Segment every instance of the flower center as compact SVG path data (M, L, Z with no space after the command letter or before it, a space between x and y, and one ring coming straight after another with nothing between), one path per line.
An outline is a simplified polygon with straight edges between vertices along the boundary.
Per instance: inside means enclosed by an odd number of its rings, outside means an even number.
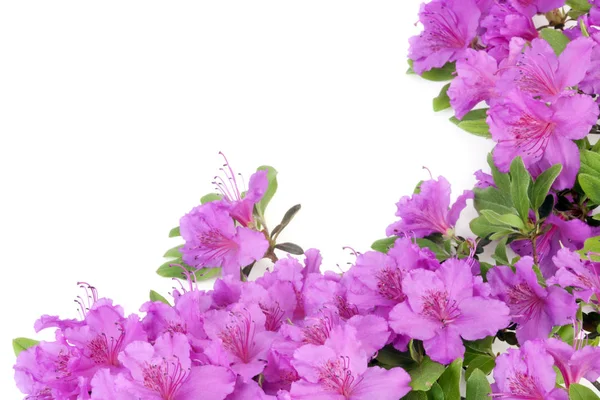
M349 399L354 389L362 380L363 378L355 379L349 367L349 357L343 357L333 360L329 360L319 368L319 381L323 387L328 390L344 396L345 399Z
M188 375L188 371L184 370L181 366L180 362L172 362L170 363L165 361L161 364L151 364L147 363L143 369L143 383L145 387L160 394L161 397L165 400L174 400L175 395L184 382Z
M399 302L402 302L407 298L402 291L402 272L396 268L386 267L379 271L376 275L378 281L377 286L380 294L387 299Z
M324 345L326 340L329 338L332 329L334 325L334 315L328 315L318 318L316 323L312 325L308 326L303 329L303 333L304 337L303 342L316 345Z
M445 326L456 320L461 314L456 301L449 298L447 291L428 291L422 299L423 301L423 314L433 320L441 322Z
M259 304L261 309L266 318L265 327L266 330L276 332L281 327L282 323L282 319L284 312L280 307L278 302L275 302L275 305L267 306L263 304Z
M462 26L454 12L448 9L446 5L442 4L441 6L443 10L440 12L433 12L427 11L423 12L426 29L426 31L422 33L422 37L429 43L432 53L449 48L461 49L465 47L467 43L464 37L462 37L457 27Z
M352 304L348 303L347 299L341 296L336 296L336 309L337 307L339 317L344 321L349 319L358 314L358 308Z
M526 373L520 372L516 372L514 376L508 378L508 386L510 393L514 396L519 396L519 398L528 399L537 399L542 400L546 398L540 392L533 377L532 377Z
M254 347L255 325L254 321L251 320L250 316L245 313L236 313L231 323L227 325L223 331L219 335L225 349L238 358L244 363L250 362L251 358L251 352Z
M507 291L508 299L508 304L514 317L520 317L529 319L533 317L541 311L543 300L534 293L529 285L525 283L520 283L512 287Z
M87 346L90 353L90 358L97 364L119 366L118 355L122 349L124 338L124 331L122 327L119 327L120 333L119 338L109 337L104 333L99 334L89 342Z

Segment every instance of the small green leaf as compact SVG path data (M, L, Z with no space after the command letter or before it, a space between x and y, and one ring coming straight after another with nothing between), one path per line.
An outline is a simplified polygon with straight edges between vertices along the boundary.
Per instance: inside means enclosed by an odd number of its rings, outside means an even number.
M180 227L175 227L170 230L169 235L170 239L172 237L177 237L181 236L180 231Z
M155 291L154 290L150 290L149 297L152 302L161 302L170 306L171 305L167 299Z
M268 186L261 200L256 206L258 211L261 216L264 216L265 211L269 203L276 192L278 187L277 176L278 172L274 168L270 166L261 166L256 170L266 170L267 174Z
M438 112L447 109L451 107L449 98L447 92L450 86L450 84L446 84L441 90L439 95L433 99L433 108L434 112Z
M440 81L448 81L453 79L456 68L455 63L447 63L441 68L432 68L431 70L423 72L420 76L426 80L442 82ZM409 67L408 74L414 74L413 65L413 61L409 59L408 61Z
M408 371L411 377L410 386L415 390L428 391L435 383L445 370L443 365L431 360L429 357L425 356L420 364Z
M493 233L495 234L490 235L489 239L493 241L496 240L501 240L505 238L507 236L515 232L512 230L502 230L500 231Z
M289 209L284 215L284 216L280 224L276 226L273 230L271 234L271 238L277 237L280 232L284 230L298 212L301 208L301 204L297 204Z
M486 375L492 372L492 371L495 366L495 357L488 355L477 355L471 360L467 369L465 372L465 378L469 379L471 375L474 371L481 371Z
M595 254L600 254L600 236L595 236L585 240L583 249L576 252L581 256L581 258L586 260L590 258L596 262L600 261L600 256Z
M487 218L490 223L495 225L504 226L514 227L520 229L524 229L524 225L522 220L517 216L513 214L505 214L501 215L491 210L482 210L481 214Z
M463 359L459 358L451 363L440 377L438 381L439 384L443 390L446 400L461 400L460 391L460 384L462 372L462 367Z
M483 210L491 210L501 215L506 214L516 214L515 209L512 204L510 196L506 193L502 192L499 189L492 187L482 189L476 188L473 190L475 195L474 202L475 209L480 212Z
M490 400L491 388L485 374L481 370L475 369L471 374L467 381L466 400Z
M567 0L566 3L571 9L587 13L591 8L592 7L590 3L586 0Z
M191 273L194 273L197 281L207 280L220 274L221 268L206 268L196 269L190 266L185 265L180 257L176 259L170 260L164 263L157 269L156 273L162 277L171 278L176 278L184 280L188 279L183 273L182 269L177 264L181 266Z
M494 182L498 188L502 193L510 193L510 177L508 173L503 173L499 171L494 162L492 153L488 153L487 162L490 167Z
M224 197L220 194L216 193L210 193L200 198L202 199L200 199L201 204L205 204L211 202L220 200Z
M477 236L481 238L486 238L491 235L498 231L504 228L501 226L495 225L490 223L486 217L482 215L472 220L469 225L472 232Z
M599 177L586 174L580 174L578 178L581 187L587 196L596 204L600 204L600 179Z
M571 345L573 344L574 336L574 328L572 324L568 325L564 325L559 327L556 327L553 331L553 333L559 336L563 342L567 343L567 344Z
M287 243L280 243L275 245L274 248L280 250L296 255L302 255L304 254L304 250L299 246L293 243L285 242Z
M489 126L486 121L487 117L487 113L488 107L487 108L474 110L468 113L460 120L455 117L451 117L450 121L462 129L477 136L491 138L489 131Z
M552 28L545 28L540 31L540 36L549 43L552 48L556 54L556 55L560 55L564 50L569 42L570 42L569 38L560 31Z
M596 400L600 398L590 389L580 384L574 383L569 386L569 400Z
M422 248L427 248L435 254L438 261L444 261L453 256L447 252L443 247L432 241L428 239L422 238L416 240L417 244Z
M183 246L184 245L179 245L177 246L172 248L166 251L163 257L170 258L179 258L181 257L181 253L180 250Z
M37 345L39 341L32 339L22 337L18 337L18 338L13 339L12 343L15 356L18 356L21 352L30 348Z
M580 157L581 165L579 173L582 174L587 174L591 175L596 176L600 175L600 153L595 151L583 150L580 153Z
M383 253L387 253L389 250L393 245L398 237L396 236L392 236L387 238L377 240L371 245L371 249Z
M506 240L501 240L497 245L494 253L495 254L491 257L501 265L508 265L509 263L506 246L507 242Z
M401 400L428 400L428 397L426 392L422 391L411 391Z
M444 400L445 398L443 390L439 384L435 383L427 393L427 399L430 400Z
M556 164L546 170L541 174L537 178L534 183L531 201L532 208L536 210L540 208L549 192L551 187L558 176L562 170L562 164Z
M531 177L526 169L521 157L517 157L512 162L510 166L511 188L511 196L514 205L517 210L519 215L524 222L528 222L529 218L530 203L528 195L528 191L531 181Z

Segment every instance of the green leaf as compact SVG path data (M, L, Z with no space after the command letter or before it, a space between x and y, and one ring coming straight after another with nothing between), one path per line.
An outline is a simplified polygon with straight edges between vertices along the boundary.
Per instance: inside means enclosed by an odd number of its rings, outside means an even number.
M590 255L587 253L600 253L600 236L595 236L585 240L583 249L576 252L582 257L580 258L587 260L589 256L592 260L597 262L600 261L600 256L593 254Z
M397 236L393 236L386 238L377 240L371 245L371 249L383 253L387 253L389 250L393 245L397 238Z
M540 31L540 36L550 44L556 54L559 55L563 52L567 45L570 41L567 36L560 31L552 28L545 28Z
M276 237L279 233L285 229L291 221L301 208L301 204L297 204L289 209L284 215L280 224L275 227L271 233L271 238L272 238Z
M269 166L261 166L256 170L266 170L267 174L268 186L266 191L260 202L256 206L260 216L264 216L265 211L269 203L276 192L278 187L277 178L277 171L273 167Z
M427 396L428 400L444 400L445 398L443 390L439 384L435 383L432 387L427 393Z
M489 240L493 240L491 241L497 240L501 240L505 238L507 236L513 233L515 231L506 229L507 230L501 230L491 235L490 234Z
M492 153L488 153L487 162L490 167L492 176L497 187L503 193L510 193L510 177L508 173L503 173L499 171L494 162Z
M277 249L284 251L291 254L298 255L302 255L304 254L304 250L299 246L293 243L286 242L284 243L280 243L275 245L274 248Z
M149 297L152 302L161 302L170 306L171 305L167 299L155 291L154 290L150 290Z
M486 121L487 117L487 113L488 107L487 108L474 110L468 113L460 120L455 117L451 117L450 121L462 129L477 136L491 138L489 131L489 126Z
M22 337L18 337L18 338L13 339L12 343L15 356L18 356L21 352L30 348L37 345L39 341L32 339Z
M495 366L495 357L488 355L477 355L471 360L467 369L465 373L465 378L469 379L471 375L475 371L481 371L486 375L492 372L492 371Z
M591 4L586 0L567 0L566 3L571 9L583 12L589 12L591 8Z
M444 248L431 240L425 238L421 238L416 240L417 244L422 248L427 248L435 254L439 262L444 261L453 256L447 252Z
M181 236L180 231L180 227L175 227L170 230L169 235L170 239L172 237L177 237Z
M462 370L462 365L463 361L460 357L451 363L440 377L438 381L439 384L443 390L446 400L461 400L460 391L460 385Z
M472 220L469 225L472 232L477 236L481 238L486 238L491 235L498 231L503 229L503 227L491 224L486 217L482 215Z
M396 367L401 367L407 370L416 365L410 355L406 352L401 353L397 350L391 346L385 346L384 348L380 349L377 353L376 361L384 367L388 369Z
M502 226L514 227L520 229L524 229L525 227L522 220L517 216L513 214L505 214L501 215L491 210L482 210L481 214L486 217L491 224Z
M420 180L413 191L413 194L419 194L421 190L421 186L424 181L422 179L421 182Z
M420 76L426 80L442 82L440 81L448 81L454 79L454 73L456 70L455 63L447 63L441 68L432 68L431 70L423 72ZM414 74L413 65L413 61L409 59L408 61L409 67L408 74Z
M559 336L560 337L562 341L570 345L573 345L574 337L574 328L572 324L570 325L564 325L553 329L553 333Z
M426 393L422 391L410 391L404 398L403 396L403 400L427 400L428 398L427 393Z
M445 370L443 365L431 360L429 357L425 356L420 364L407 371L410 374L411 378L410 386L415 390L428 391L435 383Z
M580 384L574 383L569 386L569 399L574 400L588 400L599 399L599 397L590 389Z
M581 165L579 173L582 174L587 174L591 175L596 176L600 175L600 153L595 151L583 150L580 153L580 157Z
M587 174L580 174L578 178L581 187L587 196L596 204L600 204L600 177L594 176Z
M552 185L562 170L562 164L556 164L551 167L547 169L541 174L537 178L534 183L531 201L532 209L537 210L540 208L549 192Z
M433 108L434 112L438 112L447 109L451 107L449 98L447 92L450 86L450 84L446 84L441 90L439 95L433 99Z
M511 188L511 196L514 205L517 210L519 215L524 222L528 222L529 218L530 203L528 195L528 189L531 181L531 177L526 169L521 157L517 157L512 162L510 166Z
M166 251L163 257L170 258L179 258L182 256L180 250L183 246L184 245L179 245L177 246L172 248Z
M473 190L475 195L474 201L474 205L477 211L481 212L483 210L491 210L501 215L506 214L515 214L515 210L512 204L510 196L496 188L492 187L482 189L476 188Z
M466 400L490 400L491 388L485 374L477 369L472 372L470 377L467 381Z
M156 273L162 277L171 278L176 278L184 280L188 279L183 273L182 269L174 264L180 265L185 268L189 272L195 274L197 281L207 280L220 274L221 268L206 268L196 269L190 266L185 265L180 257L176 259L170 260L164 263L157 269Z
M220 194L216 193L210 193L208 194L203 196L200 200L201 204L205 204L211 202L220 200L224 197Z
M491 257L501 265L509 265L509 262L507 254L507 246L506 248L507 241L505 240L501 240L497 245L494 253L495 254Z

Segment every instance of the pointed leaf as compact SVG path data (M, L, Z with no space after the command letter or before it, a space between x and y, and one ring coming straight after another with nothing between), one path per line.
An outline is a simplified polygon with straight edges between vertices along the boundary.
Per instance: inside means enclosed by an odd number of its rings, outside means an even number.
M170 258L179 258L181 257L181 253L180 250L183 246L184 245L179 245L177 246L172 248L166 251L163 257Z
M275 249L277 249L296 255L303 255L304 253L303 249L299 246L293 243L285 242L287 243L281 243L274 246Z
M448 96L447 92L450 86L450 84L446 84L441 90L439 95L433 99L433 108L434 112L437 112L450 108L450 100Z
M283 231L301 208L301 204L297 204L289 209L285 214L280 224L276 226L273 230L271 234L271 238L275 237L282 231Z
M467 383L466 400L490 400L491 389L490 385L484 373L481 370L477 369L473 371L468 379Z
M32 339L22 337L18 337L18 338L13 339L12 343L15 356L18 356L21 352L39 344L39 341Z
M599 177L586 174L580 174L578 178L581 187L587 196L596 204L600 204L600 179Z
M556 54L556 55L560 55L564 50L569 42L570 42L569 38L560 31L552 28L545 28L540 31L540 36L549 43L552 48Z
M224 197L220 194L216 193L210 193L208 194L203 196L200 200L201 204L205 204L211 202L220 200Z
M268 186L266 191L260 202L255 205L260 215L264 215L266 209L269 203L276 192L278 187L277 176L278 172L274 168L270 166L261 166L256 170L266 170L267 174Z
M489 131L489 126L486 121L487 119L487 113L488 107L483 109L477 109L472 111L468 113L460 120L455 117L451 117L450 121L462 129L477 136L491 138Z
M171 305L167 299L155 291L154 290L150 290L149 297L152 302L161 302L170 306Z
M511 188L511 195L514 205L517 210L519 215L523 221L527 222L529 218L530 203L528 195L528 189L531 181L531 177L525 167L521 158L517 157L512 162L510 166Z
M548 194L552 185L562 170L562 164L556 164L546 170L541 174L537 178L533 186L533 192L531 200L532 209L536 210L540 208Z
M569 400L596 400L600 398L590 389L580 384L574 383L569 386Z
M177 237L181 236L180 231L180 227L178 226L179 227L172 228L169 233L169 237Z
M434 385L445 369L443 365L431 360L429 357L425 356L420 364L407 371L411 377L410 386L415 390L427 391Z
M446 400L461 400L460 391L460 384L462 373L462 366L463 360L459 358L454 361L447 367L445 371L440 377L438 381L439 384L443 390Z
M386 238L377 240L371 245L371 249L378 251L382 253L386 253L388 252L390 247L392 247L395 242L397 238L397 236L393 236Z
M455 63L447 63L441 68L432 68L431 70L423 72L420 76L426 80L435 81L448 81L453 79L456 68ZM415 74L414 70L412 69L413 61L409 59L408 61L409 67L407 74Z

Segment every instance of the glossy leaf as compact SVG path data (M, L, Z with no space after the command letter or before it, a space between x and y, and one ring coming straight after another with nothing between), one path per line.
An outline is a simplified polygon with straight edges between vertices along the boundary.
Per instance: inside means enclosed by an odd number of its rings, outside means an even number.
M445 370L443 365L431 360L429 357L425 356L422 362L414 367L407 371L410 374L411 378L410 386L415 390L428 391L435 383Z
M525 167L521 158L517 157L512 162L510 166L511 188L511 197L514 205L519 215L523 221L528 221L529 217L530 203L528 195L528 191L531 181L531 177Z
M462 369L463 359L457 359L451 363L440 377L438 382L442 389L446 400L461 400L460 391L460 384L462 373Z
M532 193L531 204L532 208L535 210L539 209L545 200L552 185L562 170L562 164L556 164L546 170L538 176L533 185L533 189Z
M600 175L600 153L595 151L583 150L580 153L580 158L581 164L579 174L587 174L591 175L596 176Z
M170 306L171 305L167 299L155 291L154 290L150 290L149 297L152 302L161 302Z
M587 196L596 204L600 204L600 179L598 176L594 176L587 174L580 174L578 178L581 187Z
M275 227L272 232L271 235L272 238L277 236L288 225L301 208L301 204L297 204L289 209L284 215L284 216L280 224Z
M481 212L481 210L491 210L501 215L506 214L514 214L516 213L509 195L502 192L499 189L492 187L482 189L476 188L473 190L475 195L474 201L474 205L477 211Z
M177 237L181 236L180 231L180 227L178 226L179 227L172 228L169 233L169 237Z
M304 254L304 250L299 246L293 243L285 242L287 243L281 243L274 246L274 248L280 250L296 255L302 255Z
M482 210L481 214L486 217L491 224L502 226L514 227L519 229L523 229L524 227L523 221L517 216L513 214L505 214L501 215L491 210Z
M580 384L574 383L569 386L569 400L598 400L599 398L592 390Z
M487 117L487 113L488 107L487 108L474 110L468 113L461 119L454 117L450 118L451 122L458 126L460 128L464 130L477 136L491 138L489 131L489 126L486 121Z
M13 339L12 343L15 356L18 356L21 352L39 344L39 341L32 339L22 337L18 337L18 338Z
M467 381L466 400L490 400L491 388L485 374L481 370L477 369L472 372Z
M444 400L445 398L443 390L439 384L435 383L427 393L427 399L430 400Z
M437 112L447 109L451 107L449 98L447 92L450 86L450 84L446 84L441 90L439 95L433 99L433 109L436 113Z
M377 240L371 245L371 249L378 251L382 253L387 253L389 250L393 245L397 238L397 236L393 236L386 238Z

